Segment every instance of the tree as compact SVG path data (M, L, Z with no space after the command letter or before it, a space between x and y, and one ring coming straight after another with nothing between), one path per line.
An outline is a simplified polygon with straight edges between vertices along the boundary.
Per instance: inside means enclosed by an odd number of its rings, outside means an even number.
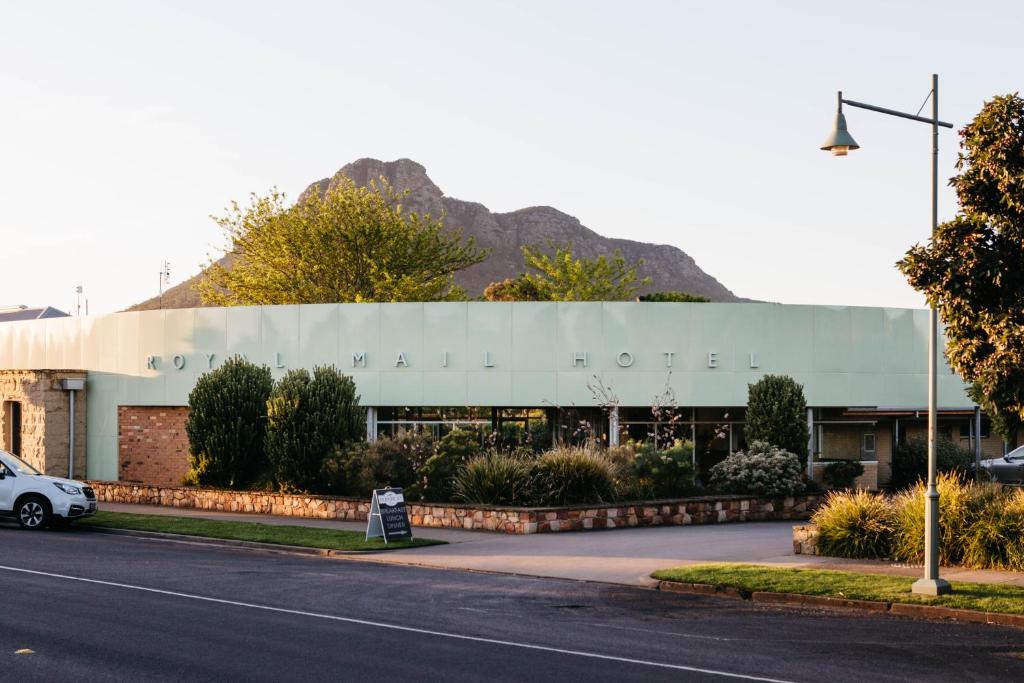
M744 433L747 443L764 442L794 454L805 462L808 448L809 434L806 415L807 407L802 386L788 376L766 375L757 382L748 386L748 400Z
M522 247L526 272L515 278L492 284L485 291L485 298L492 301L612 301L629 300L635 298L638 288L649 283L650 278L638 279L637 272L643 261L628 263L618 250L609 259L602 255L594 259L574 258L571 246L563 246L548 242L551 253L546 253L540 249L526 245Z
M702 303L711 301L708 298L679 291L666 291L664 292L656 292L649 294L640 296L638 301L645 302L685 302Z
M190 470L186 481L196 485L237 488L251 484L263 474L267 465L264 446L267 403L273 384L270 368L257 366L235 355L217 369L202 375L189 395L189 412L185 427L190 449Z
M234 203L226 215L216 220L227 236L233 261L229 267L213 261L198 288L205 305L254 305L350 302L436 301L466 300L466 292L454 283L454 273L484 260L490 252L476 248L473 237L464 242L460 232L445 229L443 219L406 212L400 202L407 193L397 192L384 179L367 189L347 179L323 193L311 192L298 203L286 207L284 195L273 189L267 197L253 195L248 208Z
M319 487L323 479L325 462L336 453L362 437L365 427L365 415L360 408L353 381L332 366L316 366L312 375L305 369L291 370L277 382L267 403L268 423L266 437L266 450L278 481L285 490L311 491Z
M984 105L977 117L960 131L961 149L957 164L958 175L950 180L958 196L960 212L954 219L941 225L927 246L915 245L897 265L913 287L938 309L946 329L946 354L952 368L965 380L976 385L979 402L1004 425L1014 427L1024 416L1024 99L1014 95L998 96Z

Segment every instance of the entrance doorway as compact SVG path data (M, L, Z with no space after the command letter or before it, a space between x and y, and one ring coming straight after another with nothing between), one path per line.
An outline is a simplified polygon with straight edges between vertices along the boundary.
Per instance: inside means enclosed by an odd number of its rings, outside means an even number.
M18 401L5 401L3 405L3 444L8 451L17 456L21 457L22 417L21 403Z

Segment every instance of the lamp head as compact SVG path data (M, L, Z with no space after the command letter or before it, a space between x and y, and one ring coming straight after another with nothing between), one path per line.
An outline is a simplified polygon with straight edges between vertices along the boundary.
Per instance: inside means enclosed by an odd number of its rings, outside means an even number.
M845 117L840 107L837 111L832 132L821 147L822 150L829 151L835 156L846 156L849 151L858 149L859 146L848 131Z

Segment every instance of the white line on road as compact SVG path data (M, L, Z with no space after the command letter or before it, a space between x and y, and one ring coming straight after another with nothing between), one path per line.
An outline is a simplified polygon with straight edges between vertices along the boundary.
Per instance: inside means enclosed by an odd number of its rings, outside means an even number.
M326 614L262 605L148 587L0 565L0 570L145 592L206 602L355 624L365 626L446 638L596 659L653 667L699 673L737 679L775 683L792 683L791 681L674 664L607 655L603 654L451 633Z

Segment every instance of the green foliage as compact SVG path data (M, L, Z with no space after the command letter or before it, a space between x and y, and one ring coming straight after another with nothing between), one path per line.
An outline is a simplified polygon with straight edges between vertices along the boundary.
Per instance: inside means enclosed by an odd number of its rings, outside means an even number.
M888 558L890 553L895 522L892 506L886 498L863 491L834 491L829 493L824 502L813 515L812 520L819 530L818 546L823 555L854 558Z
M466 462L480 453L481 447L478 434L470 430L455 428L443 437L438 443L435 451L416 472L417 481L409 490L410 498L435 502L450 501L454 494L454 483L459 470Z
M923 438L915 438L904 443L898 444L892 458L892 469L891 486L897 489L912 485L927 477L927 440ZM937 471L953 473L963 476L970 474L974 461L974 453L947 439L939 438L936 443Z
M317 366L312 375L305 369L291 370L277 382L267 404L268 422L266 439L268 456L280 485L287 490L313 491L320 487L326 460L338 450L363 437L365 426L365 415L360 408L353 381L332 366Z
M237 356L229 359L218 368L202 375L189 395L189 414L185 426L190 446L190 469L186 482L193 485L238 488L245 487L256 481L266 468L264 437L266 428L267 400L272 390L273 382L270 369L265 366L257 366Z
M549 254L540 249L528 246L522 247L526 272L516 278L492 284L485 293L485 298L494 301L522 300L539 301L617 301L634 299L639 288L649 283L649 278L638 279L637 272L643 264L642 260L630 264L617 250L610 259L604 256L593 259L573 257L572 247L548 243Z
M1019 413L995 404L984 394L984 389L979 384L975 383L968 388L968 395L985 413L989 419L992 431L1012 447L1016 447L1019 431L1024 424L1024 420Z
M406 193L397 192L382 178L379 185L364 189L346 178L324 193L311 192L295 205L285 206L284 196L275 190L265 197L253 196L248 208L234 203L226 216L216 220L228 238L232 263L228 267L212 262L198 288L205 304L226 306L313 303L465 300L466 292L454 284L454 273L484 260L489 252L477 249L472 237L464 243L460 232L446 230L442 220L405 211L401 204Z
M532 500L531 483L531 461L515 455L491 451L467 462L459 471L455 479L454 488L456 499L468 503L484 505L510 506L531 504Z
M965 541L962 549L964 565L974 568L984 568L1007 569L1018 571L1024 570L1024 490L1018 489L1008 495L984 497L984 503L973 517L965 535Z
M766 375L756 383L749 385L746 415L745 434L748 442L763 441L797 455L801 462L805 462L809 438L806 413L807 408L802 386L788 376Z
M678 291L666 291L664 292L656 292L640 296L639 300L643 302L669 302L700 303L708 302L711 300L702 296L690 294L686 292Z
M957 473L943 473L937 477L936 483L939 494L939 521L940 533L939 546L940 562L944 564L957 564L962 560L965 534L975 514L985 504L984 500L992 490L968 484ZM900 561L919 563L924 560L925 510L925 485L919 481L915 486L900 493L894 500L896 526L894 535L893 556Z
M658 449L654 443L649 441L636 445L631 445L633 452L625 458L622 469L624 474L620 488L621 495L632 500L685 497L695 493L693 462L693 443L687 440L677 440L666 448Z
M947 357L952 368L967 381L976 384L990 413L1024 420L1024 323L1022 249L1024 242L1024 100L1016 94L995 97L986 103L975 119L961 130L961 150L957 164L959 174L950 181L958 196L961 214L940 226L928 245L911 248L897 265L912 286L938 309L945 326Z
M384 436L378 438L376 442L355 444L343 455L347 494L355 496L369 497L373 490L389 486L407 488L417 483L417 472L434 454L433 443L428 435L410 432L403 432L392 437Z
M860 462L852 460L837 460L829 463L825 466L823 477L825 484L831 489L852 489L857 478L864 473L864 467Z
M713 490L725 493L752 495L763 497L781 497L793 495L803 489L802 469L799 459L793 454L765 442L755 441L749 444L747 452L739 451L730 455L710 469L710 484Z
M615 498L616 469L610 460L596 448L561 446L548 451L534 463L532 481L533 497L537 505L555 506L612 502Z

